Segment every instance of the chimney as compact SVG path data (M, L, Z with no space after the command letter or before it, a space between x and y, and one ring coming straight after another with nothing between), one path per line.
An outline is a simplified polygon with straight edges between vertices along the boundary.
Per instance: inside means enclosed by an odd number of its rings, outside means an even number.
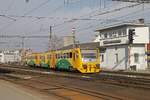
M138 23L143 24L144 24L144 20L145 19L141 18L139 20L138 18Z

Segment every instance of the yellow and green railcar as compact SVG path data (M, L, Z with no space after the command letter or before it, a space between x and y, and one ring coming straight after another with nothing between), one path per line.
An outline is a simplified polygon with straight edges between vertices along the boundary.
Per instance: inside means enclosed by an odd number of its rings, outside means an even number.
M36 56L38 54L34 53L32 54L31 54L25 57L26 64L30 66L35 66L36 64L36 59L37 61Z
M31 56L34 56L31 58L35 58L34 61L35 61L34 64L36 66L41 66L41 67L54 69L61 70L77 70L82 73L96 73L100 71L100 65L99 54L99 50L97 49L84 49L76 48L74 49L64 50L60 50L54 51L43 53L32 54Z

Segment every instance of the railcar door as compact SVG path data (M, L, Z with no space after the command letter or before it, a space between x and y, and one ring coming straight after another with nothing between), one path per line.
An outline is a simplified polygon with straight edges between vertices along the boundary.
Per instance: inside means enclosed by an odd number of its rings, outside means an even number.
M52 54L51 57L51 64L50 68L54 68L55 70L56 62L56 54Z

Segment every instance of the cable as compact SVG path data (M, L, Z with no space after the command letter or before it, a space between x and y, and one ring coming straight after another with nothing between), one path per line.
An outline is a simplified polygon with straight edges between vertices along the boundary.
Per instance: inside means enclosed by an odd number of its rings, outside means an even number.
M142 3L150 3L150 1L148 0L111 0L114 1L126 2L130 2L135 3L133 2Z
M26 15L27 15L31 13L40 8L52 0L48 0L42 3L36 7L25 13L23 14Z
M109 22L109 23L112 23L112 22L118 22L118 21L121 21L121 24L122 22L125 22L127 23L132 21L126 21L125 17L131 17L131 15L133 15L134 14L134 17L136 13L142 12L143 10L140 10L140 11L135 11L135 12L132 12L122 16L116 17L115 18L107 19L99 24L96 24L96 25L89 25L90 23L88 23L89 26L86 25L83 25L83 26L88 26L84 28L79 28L79 29L77 28L78 29L77 32L84 31L84 30L88 30L91 29L92 27L98 26L104 23L106 23ZM124 18L125 21L122 21L123 19L122 18ZM149 7L147 7L146 9L149 9ZM112 21L110 22L110 21ZM145 12L146 13L146 12ZM137 15L136 16L137 16ZM120 19L121 18L121 19ZM132 20L133 21L133 20ZM114 25L114 24L113 24ZM107 25L108 26L108 25Z
M142 4L133 4L135 5L131 5L119 8L108 11L107 11L97 14L90 16L93 17L103 15L111 13L118 11L120 11L124 9L134 7ZM57 24L52 27L57 27L66 23L69 23L74 21L76 21L72 19L70 20L64 21L63 23Z
M120 8L120 10L125 9L129 7L134 7L139 5L141 4L137 4L135 5L131 5L123 7L118 8L113 10L113 12L118 11ZM56 27L60 26L66 23L69 23L74 21L76 20L71 19L73 20L69 20L59 24L53 26ZM107 14L108 13L106 12L111 13L112 9L111 11L107 12L109 11L103 12L102 11L101 15ZM100 18L99 20L101 20ZM94 17L94 16L93 15L93 17ZM111 20L111 19L110 18L110 20ZM88 25L89 25L89 24L88 23ZM86 26L86 25L85 24L85 26Z
M11 19L15 21L17 20L15 19L14 18L29 18L33 19L34 18L38 20L43 19L53 19L60 20L64 20L68 19L69 20L70 18L71 21L82 20L84 21L89 20L97 20L97 21L102 19L94 18L71 18L67 17L69 18L65 17L52 17L38 16L29 16L19 15L21 16L15 15L10 15L0 14L1 17L6 17ZM12 18L12 17L13 17L13 18Z
M124 20L126 19L124 17L131 17L131 15L133 15L134 14L135 15L136 13L139 13L139 11L132 12L122 16L120 16L115 18L112 18L112 22L114 20L114 22L117 22L117 20L119 21L119 20L122 21L121 24L122 22L127 22L128 23L128 22L131 22L135 20L132 20L132 21L123 21L123 19L122 18L124 18ZM96 24L96 25L90 25L90 26L88 26L89 27L83 28L78 30L78 32L91 28L92 27L98 26L101 25L102 23L106 23L104 21L99 24ZM109 21L110 22L111 19L109 19L105 21ZM118 19L115 21L115 19ZM148 9L150 8L149 6ZM113 25L115 25L114 23ZM126 16L129 15L129 16ZM142 10L141 10L142 11ZM120 18L121 18L121 19ZM108 25L107 26L108 26Z
M6 15L2 14L1 13L0 17L3 17L11 20L16 21L16 19Z
M52 0L48 0L42 3L36 7L25 13L22 15L26 15L33 12L41 7L51 1ZM19 19L15 19L13 23L11 23L8 25L4 26L4 28L1 28L0 31L4 30L9 27L16 23Z

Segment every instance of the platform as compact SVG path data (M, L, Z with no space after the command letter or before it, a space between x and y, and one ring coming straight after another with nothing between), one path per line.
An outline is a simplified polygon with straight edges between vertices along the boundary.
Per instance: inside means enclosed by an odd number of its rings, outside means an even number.
M56 100L56 99L52 97L48 97L41 95L40 95L36 93L31 92L31 89L30 92L27 90L19 86L14 84L0 79L0 100L46 100L50 99L52 100Z

